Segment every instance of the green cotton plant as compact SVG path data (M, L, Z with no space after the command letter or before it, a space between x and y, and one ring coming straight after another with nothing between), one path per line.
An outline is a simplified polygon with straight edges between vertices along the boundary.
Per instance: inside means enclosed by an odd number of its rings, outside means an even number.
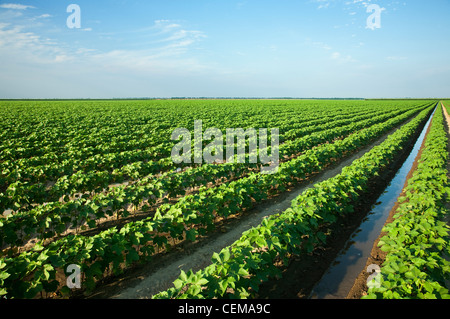
M253 198L261 196L264 197L266 193L273 192L273 188L281 188L278 192L282 192L284 185L292 181L292 171L297 170L297 174L303 176L322 169L322 165L327 164L331 158L342 156L344 149L355 150L359 147L355 145L358 138L362 137L366 143L376 136L375 133L367 134L365 129L357 134L351 136L349 141L339 143L340 141L333 144L325 144L317 148L308 151L303 155L287 163L282 163L277 174L270 174L265 176L252 174L249 177L241 179L228 185L222 185L217 188L212 195L208 195L202 200L207 201L206 205L210 206L211 201L214 201L214 197L222 196L230 186L230 192L235 194L235 190L247 185L257 183L259 186L249 193ZM184 198L174 205L161 206L158 212L158 219L171 211L181 212L184 211L189 212L196 209L201 203L202 199L198 195L185 196ZM388 121L388 123L379 124L384 126L384 130L388 129L396 122ZM382 131L377 128L370 129L380 135ZM224 216L229 212L229 210L218 207L219 211L227 212ZM324 150L328 150L326 156L322 155L317 156L316 153L323 154ZM250 203L244 206L240 202L241 208L249 207ZM248 182L253 179L252 183ZM230 204L231 207L236 207Z
M6 264L3 260L0 259L0 298L5 295L7 294L7 290L5 288L1 288L4 287L4 282L10 275L9 273L3 270L7 265Z
M379 241L380 248L387 253L385 260L381 268L381 278L379 287L371 287L364 298L373 299L377 298L390 299L450 299L449 287L446 286L445 280L450 278L450 263L444 256L450 256L449 235L449 226L441 219L448 213L445 207L445 201L450 192L450 185L448 181L446 167L448 159L446 129L443 123L442 109L438 107L436 111L419 160L417 168L407 183L405 196L399 198L400 204L394 216L393 222L386 225L383 230L388 234Z
M196 298L246 298L258 291L259 283L281 275L280 269L275 266L275 261L282 261L286 265L291 254L300 255L312 252L315 247L326 242L326 236L320 229L325 225L329 225L337 220L337 216L351 213L353 205L364 192L357 192L366 187L371 179L376 177L379 172L399 154L405 144L430 112L429 108L418 115L415 119L398 130L385 141L345 168L342 173L307 190L293 201L291 207L282 213L268 217L258 226L243 233L241 238L228 247L224 248L219 254L214 253L211 260L212 264L196 273L196 280L204 279L204 285L190 290L191 284L184 276L180 276L174 283L174 287L153 296L154 299ZM340 203L328 206L323 204L329 202Z
M134 184L115 188L106 195L101 193L95 195L90 199L83 197L78 199L68 200L64 203L53 202L44 206L40 205L30 210L16 213L5 221L5 233L0 233L0 243L20 245L19 240L5 234L18 232L27 225L27 233L36 233L40 235L39 239L46 238L61 234L66 228L65 218L73 212L72 206L76 206L77 213L69 218L73 223L73 228L85 224L92 228L96 226L96 220L106 217L114 212L120 217L126 217L130 214L123 208L125 204L133 204L136 208L145 198L151 204L156 202L156 198L162 198L166 192L172 195L186 195L186 188L202 185L208 182L214 182L215 170L223 171L225 177L230 178L233 173L243 177L242 182L229 184L230 192L248 182L248 178L252 178L257 175L250 173L246 177L241 174L245 171L245 165L232 163L218 167L215 165L207 165L189 170L180 174L174 173L166 173L159 177L153 177L145 178ZM335 144L339 147L334 148L327 144L307 151L303 155L281 167L281 172L275 180L270 174L267 178L271 180L272 188L277 188L276 193L283 192L286 184L293 180L291 171L296 169L298 174L303 176L312 172L321 170L333 157L339 158L342 154L341 149L347 149L347 152L355 149L380 133L379 129L374 129L361 140L362 134L350 135L348 141L344 144ZM405 113L393 112L356 122L344 127L336 127L327 131L316 133L324 135L297 149L300 152L318 144L330 141L338 136L350 134L371 124L376 124L386 130L393 125L397 124L418 111L414 109ZM257 200L265 199L269 191L262 192L252 192ZM221 209L225 216L236 212L241 206L237 205L231 205L227 207L236 208L235 212ZM89 178L80 172L69 177L78 176L83 179ZM313 133L299 140L307 140L315 136ZM304 161L310 161L308 168L303 165ZM165 207L171 207L163 205L160 210L164 214ZM249 207L250 203L247 200L243 207ZM45 225L37 226L45 218ZM87 181L80 181L81 185L86 185ZM99 176L96 172L88 176ZM196 200L196 196L186 198ZM386 123L382 122L393 115ZM109 213L110 206L113 212ZM204 178L211 175L209 179ZM284 170L286 174L282 175ZM154 194L155 198L151 199Z
M24 186L23 190L33 199L34 203L40 203L56 201L62 196L67 194L72 195L81 191L91 191L100 190L107 185L116 182L121 182L127 177L135 180L142 176L168 171L175 167L170 157L160 158L152 155L164 148L163 152L168 156L171 147L171 143L162 143L151 148L146 148L142 150L132 150L115 153L98 154L93 147L88 147L78 152L72 152L85 159L80 163L71 158L65 160L61 163L56 160L60 154L52 154L57 158L46 158L46 161L39 160L37 156L20 160L16 162L21 168L14 167L5 180L5 185L14 184L22 175L37 187ZM339 116L333 121L326 121L322 119L313 122L322 124L305 128L301 127L289 131L291 139L282 144L281 155L289 155L303 147L309 147L298 137L313 137L316 133L320 135L322 131L345 126L351 123L361 122L362 119L379 120L400 114L403 110L392 110L378 116L380 110L372 110L372 112L364 112ZM10 196L2 196L1 200L6 200L12 205L14 199L18 209L26 209L22 205L27 204L26 198L10 194ZM44 188L44 183L50 178L57 181L47 192ZM157 139L145 135L148 140L161 141L161 137ZM95 153L91 157L84 155L87 153ZM131 140L127 146L133 145Z
M201 173L191 177L189 176L193 170L188 170L186 174L182 173L181 176L185 175L190 178L189 184L179 181L180 174L176 174L164 175L155 180L149 179L145 179L134 185L120 188L129 194L128 198L136 205L140 203L144 198L148 198L148 191L141 188L146 188L155 189L155 195L159 193L158 197L167 192L172 196L180 194L185 195L185 187L192 187L203 183L213 181L204 179L205 176L217 176L210 170L218 166L211 166L209 170L205 171L205 166L193 169ZM68 180L72 180L71 184L75 183L72 189L78 191L82 191L86 185L90 185L95 184L94 179L99 177L98 173L106 177L110 176L104 172L99 172L91 173L87 175L82 172L78 172L63 180L62 178L61 183ZM53 216L60 216L64 214L65 206L70 205L71 201L66 201L67 203L63 206L57 203L54 209ZM221 165L220 169L225 168L228 175L228 178L231 173L236 174L236 165ZM99 209L106 206L97 204L98 208L93 211L97 219L104 217ZM19 229L22 226L14 218L8 222L14 223L15 227ZM174 180L179 185L174 185L174 183L167 183L167 177ZM366 120L357 124L363 127L368 124ZM100 201L104 197L100 194L98 200L94 197L93 201ZM32 209L31 214L38 211L40 207ZM322 142L328 139L326 139L314 142L318 143ZM116 199L118 194L111 193ZM304 145L303 147L309 147L314 145ZM204 177L200 180L196 180L200 176ZM29 215L29 212L24 212L25 216ZM60 187L57 181L56 188ZM380 117L386 118L387 114ZM303 148L297 148L299 152ZM67 188L63 188L67 193ZM81 201L80 205L85 205ZM105 203L109 206L109 201ZM343 127L338 129L342 131ZM336 133L338 136L342 133ZM165 183L163 186L161 181ZM369 120L374 122L374 119ZM120 209L120 206L115 208ZM131 167L129 165L125 167ZM65 193L61 193L60 196ZM304 137L309 138L310 136ZM29 188L27 191L30 192Z
M192 240L210 230L214 227L214 219L221 208L226 207L221 216L227 216L231 213L251 206L250 198L264 198L270 192L276 192L276 186L291 182L291 172L298 171L299 175L311 173L323 166L324 162L356 149L358 145L363 145L411 117L418 110L412 110L382 123L376 124L352 135L347 142L320 145L316 151L329 150L326 156L323 154L308 165L298 159L281 164L281 174L265 175L263 179L254 173L245 178L211 189L202 188L197 194L184 197L174 205L161 206L155 216L123 225L121 229L112 228L90 237L78 235L61 238L49 244L44 252L25 252L18 256L5 259L6 265L4 271L12 275L4 280L2 288L6 289L8 298L21 298L23 292L32 289L33 293L40 289L44 291L45 275L43 282L40 276L29 282L32 288L22 287L17 284L43 267L52 266L55 270L61 263L81 265L81 269L96 277L86 277L83 286L90 289L95 285L95 279L100 279L102 274L117 274L123 271L123 266L150 259L155 249L169 249L168 232L172 238L188 236ZM298 207L289 212L289 216L282 215L293 222L287 224L283 218L275 222L277 226L264 226L258 230L264 234L264 241L254 233L230 254L240 256L239 261L224 267L230 273L238 272L233 278L235 288L230 293L234 296L245 297L248 293L247 286L257 287L259 279L279 275L279 269L273 266L273 258L287 259L291 253L308 252L326 239L324 233L317 229L324 219L328 222L333 220L331 206L324 208L323 201L302 209ZM335 188L334 198L340 198L339 212L350 212L351 208L348 204L353 198L349 196L357 188L351 184L340 181ZM81 206L89 208L90 214L100 210L98 202L91 200L86 207L88 199L82 198L78 204L72 203L68 206L64 206L64 211L76 214ZM109 205L119 207L131 194L122 189ZM32 263L45 255L49 255L36 269L28 269L20 266L22 262ZM412 128L430 111L429 106L406 127ZM235 189L240 189L239 196L232 196ZM58 255L61 260L50 257ZM266 250L270 246L277 250ZM244 263L252 268L242 267ZM273 231L274 227L283 231ZM322 211L320 216L315 210ZM309 240L301 240L303 236ZM211 284L217 281L211 280Z

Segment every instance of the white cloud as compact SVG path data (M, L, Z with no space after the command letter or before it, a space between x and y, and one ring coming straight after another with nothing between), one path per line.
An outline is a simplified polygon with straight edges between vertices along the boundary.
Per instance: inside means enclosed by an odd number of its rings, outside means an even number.
M66 55L59 55L55 56L54 62L58 63L65 62L72 60L73 58Z
M39 46L40 42L40 37L31 32L23 32L23 27L19 26L15 26L11 27L11 25L6 23L2 23L4 24L0 24L0 37L3 41L2 47L11 50L17 49L25 47L34 46L34 47Z
M183 29L181 25L174 23L169 20L156 20L152 29L157 30L157 35L164 35L165 37L154 42L157 43L172 42L172 46L186 46L198 41L199 40L207 37L203 32L195 30L189 30Z
M31 8L36 8L33 6L18 4L8 3L6 4L2 4L1 3L0 8L6 9L21 10L25 10Z
M34 21L42 19L47 19L53 17L52 15L48 14L43 14L32 18L30 18L30 21Z
M366 7L370 4L371 0L355 0L351 1L347 1L345 4L349 5L352 4L361 4L365 7Z
M332 52L331 58L335 60L339 59L341 56L342 55L338 52L334 52L333 54Z
M43 19L52 17L52 15L48 14L43 14L37 17L36 18L36 19L40 19L43 18Z
M160 73L170 70L180 69L185 71L189 70L193 71L205 69L189 52L190 48L206 36L203 32L195 30L187 30L180 25L167 20L157 20L151 28L154 34L162 39L152 41L146 48L138 49L121 48L108 51L83 47L74 47L66 43L43 37L33 32L27 32L23 26L0 23L0 58L4 61L25 61L36 66L42 66L58 63L73 63L82 68L89 68L93 66L107 70L114 70L122 72L145 73L156 71ZM87 32L92 31L92 27L79 30Z
M76 93L80 96L116 96L118 90L111 91L111 87L120 87L132 96L151 96L156 88L169 91L173 85L168 85L176 79L179 88L195 87L196 82L182 84L185 79L206 74L220 74L220 68L202 63L197 56L198 50L194 50L197 43L206 37L204 33L167 20L158 20L144 30L124 30L116 34L110 32L111 40L117 49L109 49L98 47L92 47L76 42L64 42L64 37L52 38L37 31L30 31L26 26L10 23L0 22L0 92L0 96L29 96L42 97L49 96L66 97ZM134 42L123 42L124 46L117 45L119 36L128 39L135 38ZM29 89L25 94L16 88L25 83ZM148 40L145 44L140 43L141 39Z
M15 65L23 64L34 68L46 68L55 63L67 62L76 60L77 54L66 47L66 45L48 37L44 37L32 32L26 31L24 26L0 23L0 60L6 62L1 66L5 67L6 64ZM1 67L0 70L4 71Z
M181 25L174 23L173 23L169 20L156 20L155 22L154 20L154 25L152 28L158 29L161 33L167 33L174 29L181 27Z
M344 56L339 52L333 52L331 55L331 59L337 62L343 64L341 63L357 62L352 56L348 55Z
M316 8L319 9L324 9L328 8L333 0L329 1L331 0L313 0L313 2L317 3L320 5Z

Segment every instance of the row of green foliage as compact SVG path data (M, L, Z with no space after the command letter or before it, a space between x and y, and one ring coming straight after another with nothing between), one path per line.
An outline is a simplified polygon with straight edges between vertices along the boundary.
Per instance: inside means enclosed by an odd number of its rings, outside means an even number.
M12 161L11 167L7 167L8 160L0 163L1 169L0 179L5 191L0 194L0 209L27 210L33 204L39 204L57 201L63 196L89 192L101 192L111 184L124 182L124 180L135 181L151 174L156 174L173 170L182 165L175 164L171 158L171 151L174 143L170 139L163 142L156 138L161 143L153 147L142 145L137 150L130 135L124 133L128 137L130 150L118 152L107 152L90 156L89 147L75 151L69 148L70 142L64 145L69 150L65 154L67 158L55 160L49 152L41 157L37 156ZM351 114L336 109L336 116L316 119L314 114L304 115L298 119L302 126L288 130L291 124L285 124L282 120L272 123L283 132L287 131L283 142L280 148L280 156L290 156L297 148L297 142L299 138L315 134L338 127L347 126L352 123L360 122L364 119L375 118L380 120L380 116L390 117L406 111L402 109L390 108L385 108L377 110ZM417 106L415 108L420 109L425 106ZM79 152L81 156L74 156Z
M169 238L193 240L215 225L211 222L218 216L227 216L241 209L251 206L252 200L257 201L267 196L268 191L283 192L288 184L299 178L304 178L306 174L319 171L327 164L366 145L389 130L403 122L409 117L405 113L403 118L397 117L362 130L334 143L325 144L310 150L300 157L280 165L278 173L265 175L253 173L247 177L220 187L214 190L206 189L195 195L192 202L186 200L183 206L178 206L154 217L126 224L120 230L114 227L93 236L71 235L53 242L45 247L41 244L35 245L34 249L14 257L1 259L0 284L1 293L10 298L30 298L43 291L55 292L65 282L59 282L56 276L57 271L73 264L79 265L84 275L83 287L89 289L94 288L97 280L102 279L105 275L122 273L123 268L140 261L150 260L156 248L170 249ZM419 114L420 120L431 110L429 108ZM68 287L63 287L63 292L68 292ZM418 118L411 123L417 124Z
M106 193L98 193L93 196L85 196L75 199L68 199L63 202L57 201L36 206L29 210L20 211L11 215L6 219L1 221L0 228L0 244L15 245L22 245L30 238L31 234L37 234L38 239L51 238L62 233L69 227L75 228L84 224L88 227L96 227L97 221L108 216L127 217L129 213L127 205L138 207L145 201L146 205L152 205L167 195L171 197L184 196L190 188L215 183L220 179L229 179L247 176L250 172L251 164L228 163L221 165L207 164L178 173L174 172L165 173L160 176L152 176L144 178L133 184L116 187ZM375 124L382 123L394 115L392 123L397 124L418 112L414 109L399 115L397 112L357 121L348 125L318 132L311 134L280 146L280 153L288 155L294 143L297 152L302 153L320 144L331 143L334 139L343 137ZM305 175L313 170L303 172ZM33 192L25 191L28 195Z
M304 124L297 119L307 118L323 120L332 119L338 114L353 114L396 105L404 110L425 101L412 101L403 103L354 101L221 101L209 101L67 101L34 101L0 101L0 116L3 120L0 124L0 161L2 170L9 166L4 162L10 160L29 159L34 162L44 155L42 164L50 160L57 162L68 159L67 155L71 154L79 160L98 154L110 153L115 151L122 152L150 138L154 141L145 147L156 146L162 142L170 140L171 129L179 127L193 128L194 119L202 119L205 126L222 129L232 127L277 127L282 124L286 133L291 129L300 127ZM339 112L329 112L330 108Z
M174 287L153 296L154 299L179 298L199 299L206 298L244 298L253 297L258 291L260 284L270 278L282 275L280 269L276 264L288 265L290 257L294 255L300 256L312 252L316 246L326 243L329 226L337 221L339 217L353 212L355 203L369 191L369 184L386 166L395 161L402 150L415 134L420 124L424 122L430 113L429 109L422 112L413 120L403 126L390 136L380 145L376 146L362 157L343 169L341 174L318 184L304 192L293 201L291 207L282 213L265 218L260 225L243 233L242 237L231 245L213 254L211 265L195 273L191 270L187 273L183 272L174 282Z
M83 104L70 106L47 104L40 113L40 108L26 108L27 114L17 113L21 106L14 105L5 109L0 108L0 114L4 120L4 130L0 135L3 141L0 145L0 173L7 176L6 182L14 181L19 173L22 178L33 179L39 181L45 178L53 180L62 173L99 168L115 169L132 161L152 159L157 162L163 155L170 156L171 132L176 128L182 127L191 128L195 119L201 119L205 127L227 127L277 127L281 128L280 141L288 140L300 133L299 129L317 125L366 113L379 112L374 104L369 106L335 108L331 107L332 115L326 115L326 108L320 105L316 111L302 106L296 109L291 106L284 109L276 108L277 117L270 116L261 106L243 104L228 112L234 116L234 124L217 109L217 105L207 106L197 109L187 108L186 114L178 112L168 103L167 109L157 108L153 104L140 106L133 103L114 108L108 105L96 105L85 110ZM18 129L17 124L20 128L22 137L14 138L11 131ZM60 116L57 112L64 112L64 116ZM10 112L15 118L8 118ZM243 119L241 113L245 114L247 118ZM402 106L403 111L409 108ZM93 115L92 110L99 113Z
M5 181L7 188L3 195L0 195L0 208L12 208L16 211L29 209L31 204L58 201L62 196L93 191L100 192L111 184L127 180L136 180L150 174L155 174L172 170L177 167L169 156L155 161L148 157L141 158L144 153L150 156L152 149L124 152L117 154L111 153L90 158L93 167L84 167L85 170L74 172L72 171L58 178L54 185L48 188L46 184L46 178L42 179L38 176L51 175L56 172L65 171L70 161L66 161L63 165L51 162L43 166L31 166L24 168L19 168L23 164L18 164L16 169L12 171L6 176ZM306 137L313 137L321 132L342 126L347 126L352 123L360 122L364 119L376 118L381 121L380 116L389 117L390 113L378 111L378 114L370 113L357 116L346 114L344 119L331 120L325 124L296 129L290 140L280 146L280 156L290 156L293 150L297 150L299 142L303 142ZM165 145L166 153L170 154L172 143ZM113 168L111 172L100 167L108 167ZM403 111L395 110L392 114L399 114ZM19 175L22 180L16 180ZM114 168L113 162L118 168ZM301 136L303 140L298 141Z
M450 279L450 245L449 227L442 219L448 212L445 206L450 190L447 175L447 167L448 159L446 127L444 126L442 108L438 107L425 142L417 167L404 190L405 194L399 198L399 206L395 213L393 221L385 226L383 230L387 234L380 239L379 245L382 251L387 252L381 271L370 285L367 298L398 299L402 298L423 299L450 299L449 287L445 283L446 279Z

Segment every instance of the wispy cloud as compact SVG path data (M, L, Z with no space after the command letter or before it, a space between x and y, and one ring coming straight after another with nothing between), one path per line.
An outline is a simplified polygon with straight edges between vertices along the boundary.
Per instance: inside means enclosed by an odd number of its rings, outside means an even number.
M154 23L153 29L156 30L159 35L163 35L164 37L156 41L157 43L168 42L172 43L174 47L175 46L186 46L207 37L203 32L196 30L188 30L184 28L179 24L172 22L169 20L156 20Z
M186 70L201 69L203 68L189 52L191 47L207 36L203 32L196 30L190 30L177 23L167 20L156 20L152 26L144 33L156 37L144 46L134 50L132 45L127 44L122 48L118 47L113 50L106 50L99 47L94 48L75 46L53 39L47 38L34 32L28 32L24 26L16 25L9 23L0 23L0 56L3 60L12 59L16 61L20 59L40 65L56 63L76 63L84 67L95 65L101 68L113 70L148 72L152 70L160 70L178 68ZM92 28L84 28L79 31L92 32ZM111 38L115 38L115 34L110 34Z
M352 56L348 55L343 55L339 52L333 52L331 55L331 59L341 64L353 62L357 62Z
M312 1L319 4L317 8L320 9L325 9L329 7L330 5L334 0L314 0Z
M36 21L48 19L54 16L50 15L51 14L41 14L41 15L30 18L29 19L29 20L34 22Z
M169 20L155 20L154 23L154 25L150 28L155 29L160 31L160 33L168 33L181 27L181 25L173 22Z
M43 14L35 18L38 19L43 19L52 17L52 15L48 14Z
M100 33L98 34L106 39L115 40L119 38L124 39L134 39L133 42L127 41L129 47L145 47L149 49L156 49L165 50L171 47L173 48L178 47L178 48L183 47L187 48L192 45L199 42L207 37L204 32L197 30L191 30L176 22L169 20L155 20L153 25L141 28L128 30L123 30L105 33Z
M5 62L7 58L18 60L22 60L31 63L50 63L57 61L56 57L62 54L64 50L53 40L36 34L32 32L26 32L24 26L12 25L9 23L0 23L0 56Z
M365 7L368 7L370 4L371 0L354 0L352 1L346 1L345 3L346 5L359 4Z
M18 4L10 3L6 3L8 4L2 4L1 3L0 8L6 9L19 10L27 10L25 9L35 8L34 6Z

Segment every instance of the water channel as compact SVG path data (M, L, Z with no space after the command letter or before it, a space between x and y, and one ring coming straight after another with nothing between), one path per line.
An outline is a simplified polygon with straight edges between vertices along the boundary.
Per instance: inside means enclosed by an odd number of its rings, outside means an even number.
M370 255L374 242L378 237L387 219L401 192L406 181L406 178L411 169L420 149L428 128L434 115L435 109L423 129L410 154L370 211L359 227L352 235L333 263L312 290L309 299L343 299L347 296L360 272L364 270L367 259Z

